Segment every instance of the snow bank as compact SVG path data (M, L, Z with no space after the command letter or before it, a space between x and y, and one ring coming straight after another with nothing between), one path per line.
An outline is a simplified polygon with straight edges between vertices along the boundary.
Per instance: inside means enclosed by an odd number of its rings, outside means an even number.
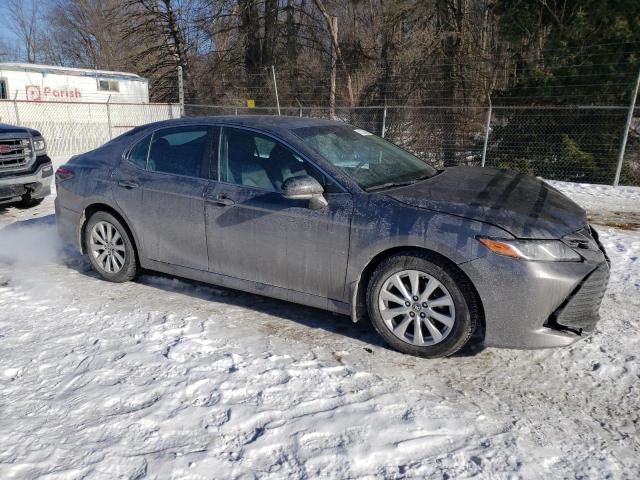
M552 185L574 200L587 210L590 222L602 225L617 227L625 229L631 229L640 230L640 187L623 186L615 187L604 185L596 185L554 181L547 181Z

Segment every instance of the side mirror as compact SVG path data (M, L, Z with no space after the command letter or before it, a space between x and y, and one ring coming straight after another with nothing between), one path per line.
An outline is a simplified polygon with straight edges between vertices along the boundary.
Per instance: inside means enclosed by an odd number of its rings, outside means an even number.
M314 209L320 209L325 207L329 204L323 195L324 189L320 183L313 177L306 175L291 177L284 181L282 188L283 196L288 199L297 200L309 200L309 208Z

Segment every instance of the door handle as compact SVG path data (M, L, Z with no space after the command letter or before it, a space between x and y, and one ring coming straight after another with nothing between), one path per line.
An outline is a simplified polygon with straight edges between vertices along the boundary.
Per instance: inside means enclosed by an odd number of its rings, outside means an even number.
M229 198L228 198L226 194L222 193L221 193L213 197L206 197L207 202L216 204L220 206L231 206L235 204L236 202Z
M133 180L118 180L118 185L126 189L134 189L139 187L140 185L139 183Z

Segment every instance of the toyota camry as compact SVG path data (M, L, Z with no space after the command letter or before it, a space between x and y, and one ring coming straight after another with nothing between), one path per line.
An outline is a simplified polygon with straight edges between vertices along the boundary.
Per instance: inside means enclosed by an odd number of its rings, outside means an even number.
M473 337L486 345L515 348L539 348L567 346L594 330L609 273L608 258L583 210L544 181L519 173L491 168L455 167L441 170L377 136L347 124L329 120L262 116L236 116L180 119L139 126L93 151L72 158L56 171L56 213L60 237L86 255L103 279L114 282L131 281L143 268L350 315L354 322L367 318L388 344L403 352L424 357L451 356Z

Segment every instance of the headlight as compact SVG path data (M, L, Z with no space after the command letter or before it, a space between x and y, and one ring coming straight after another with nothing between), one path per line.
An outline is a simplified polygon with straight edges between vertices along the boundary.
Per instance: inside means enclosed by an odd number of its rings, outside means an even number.
M42 154L46 153L46 144L45 140L41 137L35 137L33 140L33 146L36 153L37 154Z
M524 240L494 239L478 237L478 240L484 245L496 254L535 261L579 261L581 256L559 240Z

